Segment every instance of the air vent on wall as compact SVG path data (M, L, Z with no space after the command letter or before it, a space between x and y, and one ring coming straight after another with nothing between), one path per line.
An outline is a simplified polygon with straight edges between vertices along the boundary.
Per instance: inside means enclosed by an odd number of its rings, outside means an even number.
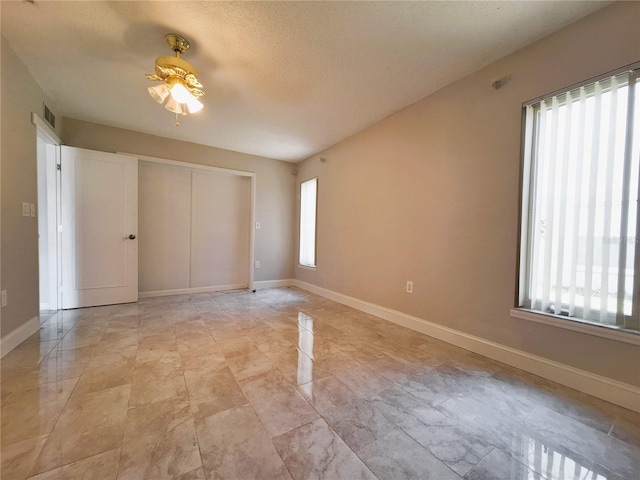
M47 122L55 129L55 116L51 111L45 104L44 107L44 117Z

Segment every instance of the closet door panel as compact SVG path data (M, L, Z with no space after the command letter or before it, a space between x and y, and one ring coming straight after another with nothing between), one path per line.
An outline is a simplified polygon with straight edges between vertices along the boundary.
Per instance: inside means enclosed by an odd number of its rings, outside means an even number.
M190 169L146 162L139 162L139 291L143 292L186 289L190 288L190 276L189 267L190 263L191 207L191 173Z
M192 200L191 209L192 213L191 278L191 287L247 286L249 278L249 248L250 180L246 177L215 174L202 171L192 170Z

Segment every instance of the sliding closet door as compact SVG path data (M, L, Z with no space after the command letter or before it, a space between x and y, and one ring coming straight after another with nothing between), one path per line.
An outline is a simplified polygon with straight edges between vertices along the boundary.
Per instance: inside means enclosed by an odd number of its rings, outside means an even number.
M139 278L141 294L159 295L214 290L245 288L249 285L249 259L251 196L251 179L246 177L213 173L203 170L166 164L141 161L139 167Z
M207 287L212 286L234 288L247 287L249 280L249 237L250 207L250 178L230 175L222 175L199 170L192 170L191 223L192 238L191 247L191 288Z
M191 169L140 161L139 169L139 292L152 292L188 289L190 280L190 245Z

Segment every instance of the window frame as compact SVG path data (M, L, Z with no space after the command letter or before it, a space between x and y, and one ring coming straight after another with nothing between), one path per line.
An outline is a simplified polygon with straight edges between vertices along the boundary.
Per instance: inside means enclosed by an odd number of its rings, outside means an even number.
M298 250L297 267L303 269L316 270L317 266L317 242L318 220L318 211L319 177L315 176L300 182L299 191L299 195L300 199L299 204L299 216L298 220L299 224L298 233ZM302 220L303 210L302 206L303 198L303 185L311 181L315 181L315 200L314 227L313 236L314 240L313 259L313 265L308 265L301 262L302 242L303 233L302 231L303 225Z
M533 152L535 145L538 123L530 118L536 112L528 107L538 104L545 100L620 74L625 72L634 71L635 81L635 96L640 95L640 61L535 98L522 103L519 191L518 234L517 238L518 252L516 264L517 271L514 300L514 306L511 310L511 317L559 327L640 346L640 331L617 325L610 325L574 316L563 315L526 308L528 284L528 270L532 257L532 242L529 236L531 229L531 216L535 207L532 191L535 187L533 183L536 165ZM640 314L640 242L636 242L634 264L634 279L632 309L630 319L637 327ZM640 207L638 211L637 230L636 235L640 230Z

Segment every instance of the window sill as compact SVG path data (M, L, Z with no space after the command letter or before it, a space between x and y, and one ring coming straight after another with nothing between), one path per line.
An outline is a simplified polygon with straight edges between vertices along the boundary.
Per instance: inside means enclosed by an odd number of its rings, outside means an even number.
M315 266L308 266L299 264L298 263L297 268L307 270L316 271L317 267Z
M640 334L631 331L619 329L615 327L597 325L577 320L571 320L561 316L550 314L546 314L522 308L512 308L510 312L512 318L531 321L578 332L601 337L620 342L636 345L640 345Z

